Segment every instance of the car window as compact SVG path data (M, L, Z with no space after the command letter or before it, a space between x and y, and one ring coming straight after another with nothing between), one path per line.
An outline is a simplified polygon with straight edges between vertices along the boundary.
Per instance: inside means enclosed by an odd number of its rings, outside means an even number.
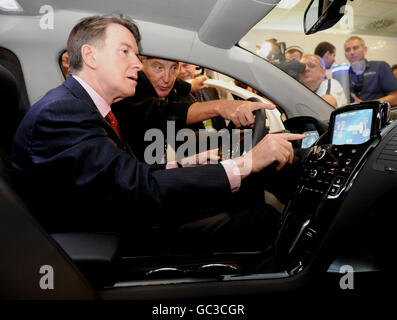
M397 11L397 1L365 1L361 0L355 1L348 1L345 7L345 14L339 22L331 28L311 35L305 35L303 28L303 16L310 1L296 0L282 0L268 15L251 29L239 42L240 46L268 60L277 66L282 67L279 60L289 56L284 54L290 49L298 49L305 53L313 54L317 45L321 42L326 41L334 45L336 49L335 59L332 68L349 63L345 56L344 47L345 40L353 35L363 38L368 48L366 59L386 61L391 66L397 64L395 52L397 45L397 25L395 18ZM327 72L328 77L332 77L331 67Z
M61 72L64 79L66 79L67 78L69 74L68 69L69 71L69 58L68 53L66 49L65 49L61 51L58 56L58 61Z

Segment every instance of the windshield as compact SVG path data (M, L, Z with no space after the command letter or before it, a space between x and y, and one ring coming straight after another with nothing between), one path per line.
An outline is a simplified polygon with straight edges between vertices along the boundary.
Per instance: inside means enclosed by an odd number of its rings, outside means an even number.
M397 57L395 53L397 48L397 0L377 1L366 1L362 0L348 1L346 7L344 17L332 28L310 35L305 35L303 29L303 16L311 0L282 0L273 10L244 36L239 43L240 46L272 62L283 69L283 64L279 62L284 58L299 60L304 53L313 54L318 44L325 41L331 43L335 48L335 56L323 60L328 78L332 78L332 68L346 64L350 64L345 56L344 41L355 34L364 39L367 49L365 59L386 61L390 66L397 65ZM299 74L287 72L299 82Z

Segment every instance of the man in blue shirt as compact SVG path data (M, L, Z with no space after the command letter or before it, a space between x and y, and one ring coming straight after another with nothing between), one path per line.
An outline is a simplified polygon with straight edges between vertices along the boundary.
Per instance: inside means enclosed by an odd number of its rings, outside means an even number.
M383 61L369 61L364 58L368 50L363 39L356 36L352 36L346 40L344 46L345 56L351 65L349 72L350 80L351 102L359 102L369 100L380 100L389 102L391 106L397 105L397 80L393 75L393 73L389 65Z

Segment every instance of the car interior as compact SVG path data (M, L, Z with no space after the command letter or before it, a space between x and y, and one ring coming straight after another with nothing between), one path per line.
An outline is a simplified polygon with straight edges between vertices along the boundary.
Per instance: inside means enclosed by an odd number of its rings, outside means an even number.
M298 177L293 183L294 191L293 198L285 205L274 245L262 251L122 256L120 252L120 236L115 233L65 233L49 234L36 220L14 183L9 160L13 138L18 125L31 104L47 91L60 83L59 55L50 59L50 52L59 52L64 46L54 33L48 40L54 43L41 59L37 57L43 50L15 45L0 45L0 87L4 120L0 130L0 238L0 298L10 300L16 299L131 300L187 299L205 297L280 295L308 290L338 291L342 266L351 266L354 270L356 288L368 293L389 282L395 266L392 256L395 241L392 229L394 200L393 196L397 190L397 122L392 121L390 105L384 102L364 102L335 109L273 65L235 45L238 41L255 23L266 15L280 1L219 1L205 0L187 9L186 15L199 10L190 23L171 14L167 19L174 20L173 24L161 17L162 1L156 1L158 6L150 17L152 6L141 0L130 3L117 1L121 11L132 12L141 7L140 14L130 15L138 21L143 33L142 52L153 56L164 40L168 42L161 56L191 62L229 75L257 88L266 88L266 97L277 104L287 119L281 123L288 132L307 134L307 139L293 147L303 150ZM74 23L85 14L93 12L88 1L72 1L67 5L62 1L45 1L58 8L57 19L65 22L63 38ZM343 16L339 10L346 1L334 1L317 16L306 31L312 33L332 26ZM38 285L41 276L39 270L44 265L50 265L55 271L56 290L44 290ZM38 20L34 16L44 2L19 1L27 16L25 23L34 25ZM266 112L257 113L254 134L255 141L264 136ZM32 62L50 60L56 73L37 72L43 83L38 85L36 72L44 65ZM159 27L169 37L153 40ZM244 18L235 26L230 18L241 14ZM100 0L101 11L106 12L111 4ZM4 23L11 23L13 15L4 13ZM181 39L190 41L188 45L180 46ZM20 25L12 22L13 28L19 31ZM5 37L4 43L13 43ZM351 134L354 128L360 134ZM226 53L228 59L221 60Z

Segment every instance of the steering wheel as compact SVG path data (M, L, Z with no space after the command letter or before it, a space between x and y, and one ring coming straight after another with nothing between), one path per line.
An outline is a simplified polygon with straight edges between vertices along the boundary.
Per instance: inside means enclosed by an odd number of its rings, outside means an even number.
M254 111L255 117L255 121L253 130L252 143L253 148L259 141L263 139L263 138L268 132L267 128L266 127L266 113L265 109L259 109ZM247 101L260 102L262 102L260 100L254 97L252 97L247 99Z
M252 147L254 147L268 132L267 128L266 127L266 113L265 109L259 109L254 111L255 119L254 128L253 126L252 143ZM260 102L261 102L258 98L254 97L251 97L246 99L247 101ZM235 126L233 122L230 122L228 126L229 131L230 130L235 129ZM251 127L239 127L242 129L251 129Z

